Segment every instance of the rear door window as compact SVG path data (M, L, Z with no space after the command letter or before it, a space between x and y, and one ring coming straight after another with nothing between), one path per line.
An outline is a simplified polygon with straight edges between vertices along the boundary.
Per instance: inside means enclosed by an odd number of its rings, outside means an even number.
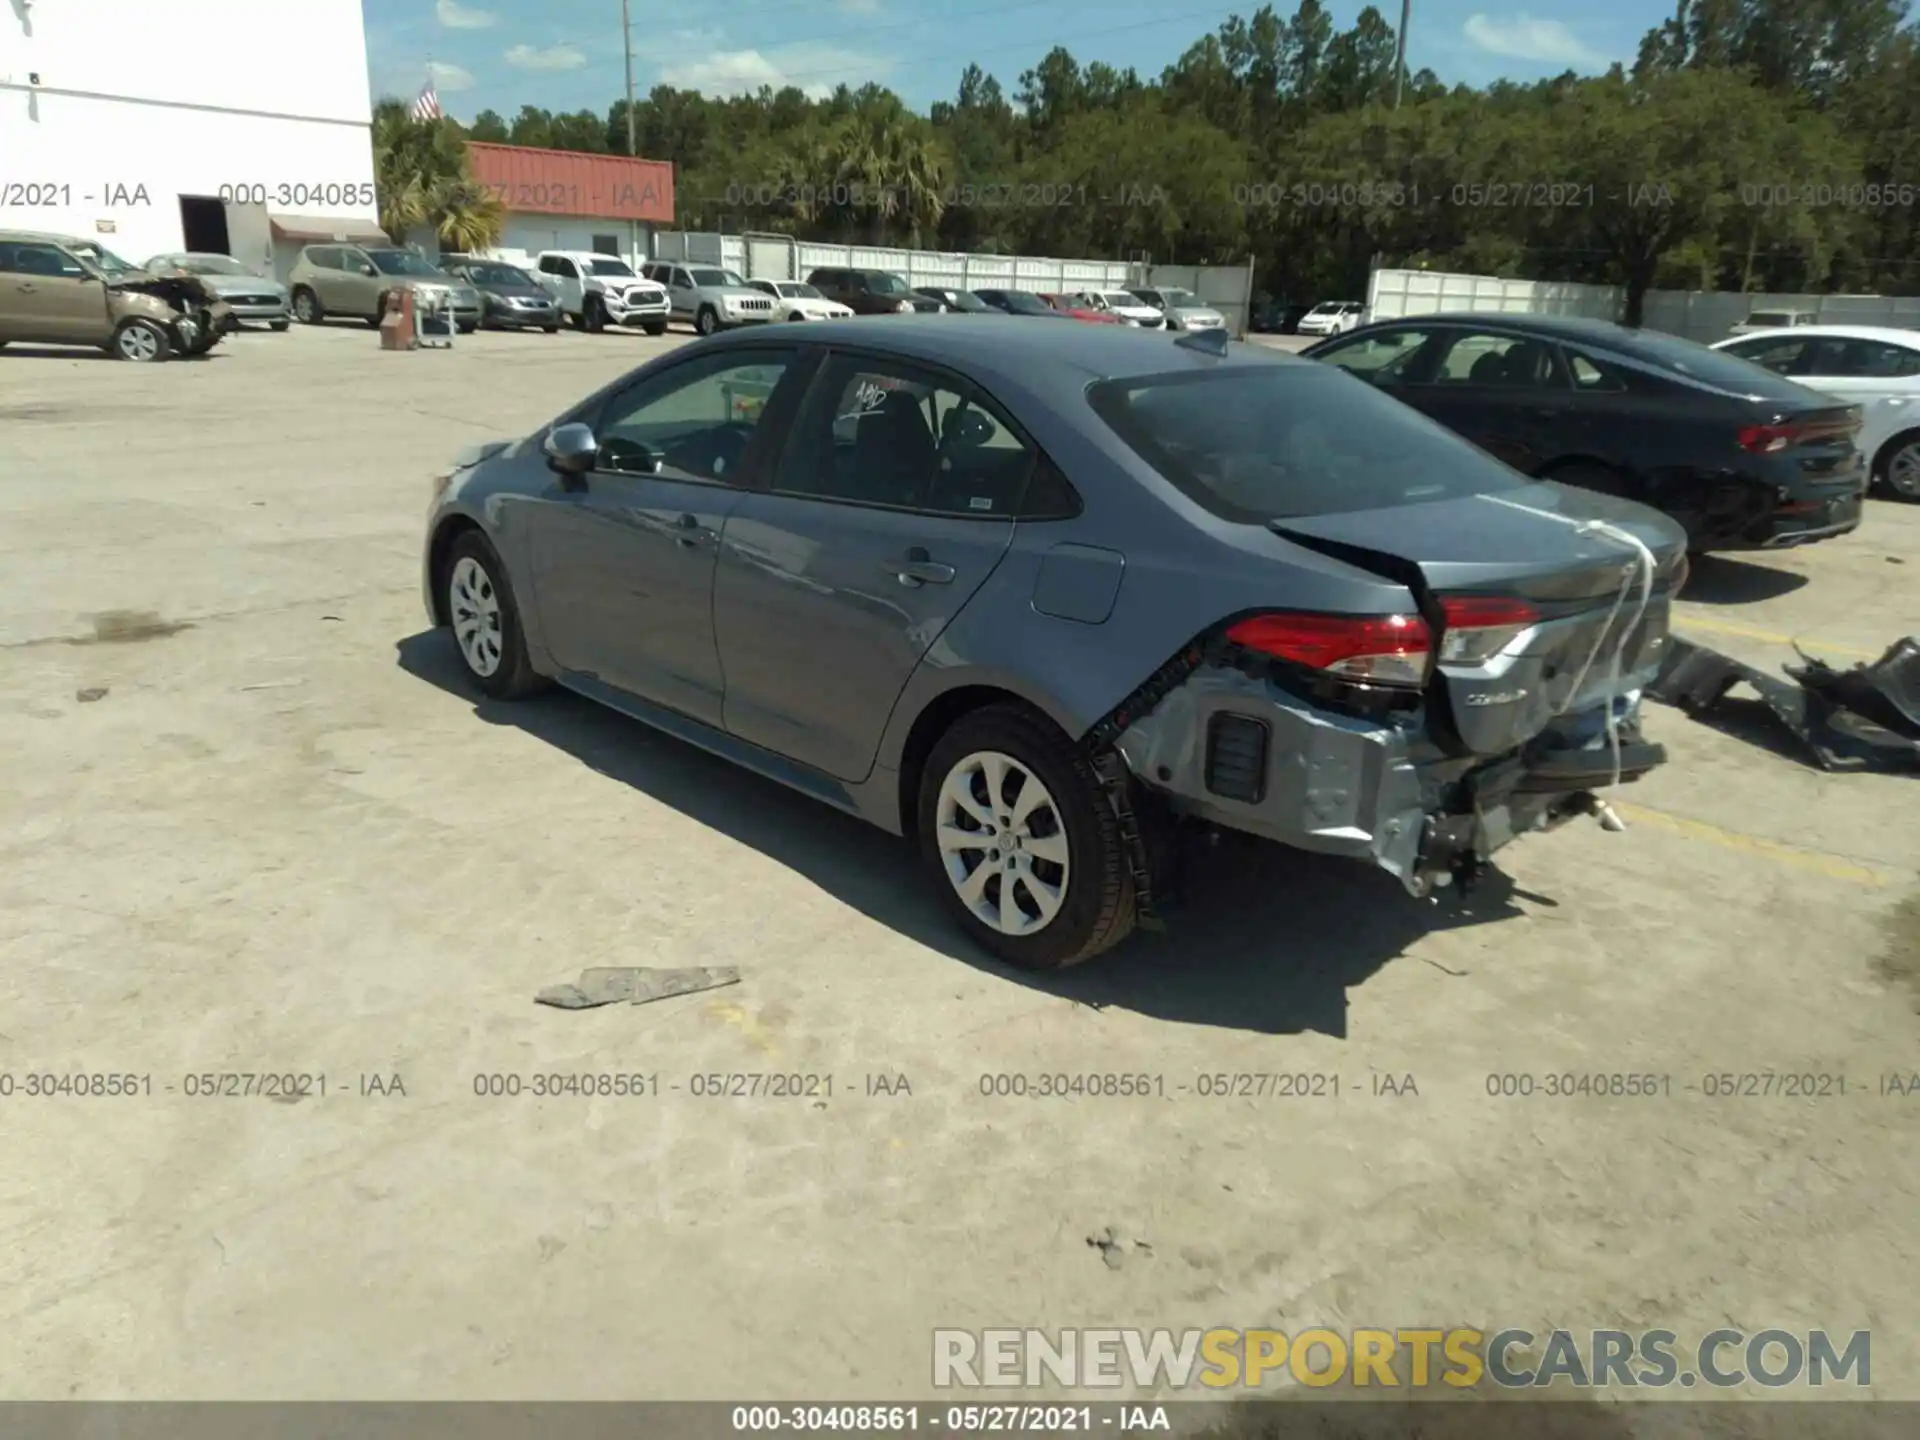
M1800 405L1811 399L1806 387L1728 351L1716 350L1673 336L1643 329L1618 347L1626 354L1667 373L1740 395L1787 401Z
M1568 383L1555 346L1537 339L1500 334L1467 332L1454 338L1441 356L1431 383L1442 386L1544 390L1565 390Z
M1782 336L1745 341L1724 347L1727 352L1782 375L1807 373L1801 363L1811 343L1803 337Z
M1244 523L1395 507L1518 488L1532 482L1408 406L1331 368L1315 365L1275 364L1099 382L1087 392L1097 414L1152 468L1189 498L1220 517Z
M1377 382L1397 380L1403 377L1411 362L1433 336L1431 331L1409 328L1377 333L1342 343L1316 354L1316 359Z

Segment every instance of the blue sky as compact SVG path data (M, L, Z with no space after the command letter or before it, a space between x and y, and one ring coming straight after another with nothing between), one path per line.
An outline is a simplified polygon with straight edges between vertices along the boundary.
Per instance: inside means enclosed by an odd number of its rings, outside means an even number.
M637 93L663 82L720 94L789 83L824 92L840 81L886 83L918 108L951 95L967 62L978 62L1012 92L1017 75L1058 42L1083 61L1100 60L1154 76L1196 38L1233 13L1252 14L1255 4L1205 6L1197 0L713 0L632 0ZM488 107L510 117L525 103L558 110L604 109L623 92L620 0L363 0L374 94L414 95L432 70L443 109L463 120ZM1631 61L1643 32L1672 13L1671 0L1625 0L1606 6L1547 0L1512 9L1508 0L1414 0L1409 64L1433 69L1445 80L1479 84L1503 76L1526 81L1566 70L1599 71L1615 60ZM1350 0L1334 0L1335 24L1348 25L1361 7ZM1397 20L1397 0L1381 4L1390 24Z

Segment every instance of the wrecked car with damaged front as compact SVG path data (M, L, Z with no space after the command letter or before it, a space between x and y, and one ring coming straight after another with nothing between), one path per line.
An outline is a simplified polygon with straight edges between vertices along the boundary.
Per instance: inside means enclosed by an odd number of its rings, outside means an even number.
M964 315L717 336L638 368L524 439L477 447L436 480L422 560L427 608L484 694L513 700L556 682L917 842L931 881L959 924L990 953L1024 968L1055 968L1090 959L1157 918L1184 834L1228 830L1379 866L1416 896L1472 880L1505 844L1585 814L1612 821L1604 794L1665 760L1640 731L1639 697L1659 672L1671 599L1686 578L1685 531L1646 506L1527 477L1342 371L1197 331L1169 344L1120 327L1060 326L1010 348L997 318Z
M206 354L238 324L233 312L200 277L186 273L153 274L135 267L90 239L32 232L0 231L0 344L12 342L93 347L130 362L154 362Z

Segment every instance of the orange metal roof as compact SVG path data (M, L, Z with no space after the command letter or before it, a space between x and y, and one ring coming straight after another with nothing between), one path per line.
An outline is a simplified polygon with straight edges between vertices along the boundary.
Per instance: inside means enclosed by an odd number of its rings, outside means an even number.
M622 156L593 154L469 141L468 148L475 177L508 211L664 223L671 223L674 216L674 180L672 163Z

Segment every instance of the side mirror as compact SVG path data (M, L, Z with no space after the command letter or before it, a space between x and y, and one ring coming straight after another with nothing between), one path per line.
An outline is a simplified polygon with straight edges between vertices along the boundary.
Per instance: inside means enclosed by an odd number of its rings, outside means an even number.
M591 427L578 423L559 425L547 435L542 447L550 468L562 474L576 475L591 469L598 458L600 447Z
M371 277L376 276L378 272L375 266L367 262L360 267L360 273L364 276Z

